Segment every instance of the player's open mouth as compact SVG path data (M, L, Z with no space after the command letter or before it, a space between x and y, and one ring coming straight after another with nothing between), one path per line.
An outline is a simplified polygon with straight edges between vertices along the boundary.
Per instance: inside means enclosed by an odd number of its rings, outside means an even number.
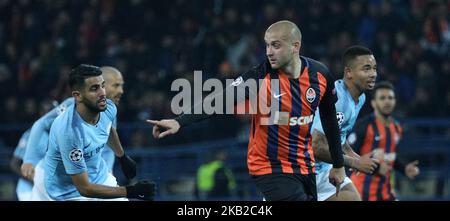
M373 81L369 81L368 84L370 87L374 87L375 85L375 80L371 80Z
M102 99L100 100L99 100L98 104L102 106L105 106L106 104L106 99Z

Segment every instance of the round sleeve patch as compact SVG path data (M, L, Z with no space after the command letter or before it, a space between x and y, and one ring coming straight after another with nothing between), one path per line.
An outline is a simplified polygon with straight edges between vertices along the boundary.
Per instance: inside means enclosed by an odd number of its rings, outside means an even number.
M342 125L343 121L344 123L345 117L345 116L343 112L337 112L337 118L339 126Z
M76 149L72 150L69 154L69 159L73 162L78 162L82 160L83 156L83 151L80 149Z

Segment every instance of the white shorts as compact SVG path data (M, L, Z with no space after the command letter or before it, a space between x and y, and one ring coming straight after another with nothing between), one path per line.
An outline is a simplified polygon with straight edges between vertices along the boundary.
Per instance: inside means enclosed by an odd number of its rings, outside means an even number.
M19 201L30 201L32 192L17 192L17 197Z
M41 165L43 161L40 161L36 166L34 170L35 170L33 181L34 183L31 196L31 201L54 201L47 193L44 183L44 170Z
M20 201L29 201L31 198L32 189L33 185L31 182L29 182L22 178L20 178L17 183L16 190L17 199Z
M54 201L48 194L45 187L44 180L44 169L38 164L35 169L34 182L34 184L31 196L31 201ZM114 198L110 199L90 198L81 196L79 197L71 198L65 200L70 201L128 201L128 199L126 198ZM108 173L108 176L106 180L103 184L103 185L117 187L118 185L115 177L110 173Z
M331 169L331 166L329 169L319 173L316 176L316 185L317 189L318 201L324 201L331 197L332 195L336 193L336 187L329 182L329 173ZM353 182L347 177L345 177L344 181L341 185L341 189L345 186Z

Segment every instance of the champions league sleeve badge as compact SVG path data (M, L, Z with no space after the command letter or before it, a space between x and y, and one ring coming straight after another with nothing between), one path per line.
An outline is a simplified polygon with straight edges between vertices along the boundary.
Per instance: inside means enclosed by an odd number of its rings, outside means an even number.
M340 125L344 122L345 118L345 116L343 112L337 112L336 115L338 122L339 126Z
M83 151L80 149L76 149L72 150L69 154L69 159L73 162L78 162L82 160L83 156Z

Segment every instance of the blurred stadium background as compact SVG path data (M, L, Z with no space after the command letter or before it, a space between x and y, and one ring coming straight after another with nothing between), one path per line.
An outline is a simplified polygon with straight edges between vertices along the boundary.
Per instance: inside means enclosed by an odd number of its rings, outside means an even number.
M206 161L209 154L221 148L228 153L227 163L235 174L237 186L236 193L230 200L261 200L247 172L246 157L248 130L248 116L222 116L185 128L176 136L156 142L151 136L151 128L143 120L174 117L170 110L171 82L178 78L192 79L194 70L203 70L203 78L233 78L265 58L264 30L275 21L287 18L299 25L303 35L302 54L325 62L338 78L341 71L340 56L344 49L353 44L363 44L374 51L379 67L378 80L389 80L395 85L397 96L396 115L406 130L403 143L398 154L409 160L419 159L421 174L413 182L400 175L396 175L396 188L402 200L450 200L450 87L450 2L431 0L355 0L351 1L317 0L254 1L250 0L158 1L131 0L127 1L111 0L0 0L0 200L15 200L15 184L18 178L8 169L9 160L21 134L38 118L40 108L54 100L61 101L69 95L66 83L69 69L80 63L116 66L124 75L126 86L119 110L118 127L122 142L128 153L139 162L139 176L155 180L159 186L158 200L195 200L194 190L197 167ZM367 103L359 117L372 111ZM118 169L115 174L123 182L123 175Z

